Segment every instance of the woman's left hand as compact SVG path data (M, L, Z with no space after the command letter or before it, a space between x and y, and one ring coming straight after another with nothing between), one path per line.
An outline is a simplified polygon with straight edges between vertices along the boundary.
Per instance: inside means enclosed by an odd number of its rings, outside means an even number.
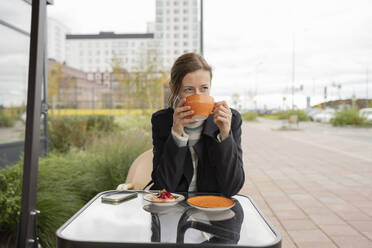
M220 101L222 102L216 102L214 107L213 114L213 118L214 122L218 127L220 132L221 140L222 140L226 139L229 135L230 129L231 129L231 125L232 113L229 107L225 101Z

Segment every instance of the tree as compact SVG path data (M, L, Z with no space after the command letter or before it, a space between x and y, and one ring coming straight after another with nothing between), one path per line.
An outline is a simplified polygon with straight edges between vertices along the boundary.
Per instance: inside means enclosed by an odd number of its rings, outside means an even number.
M49 65L48 78L48 98L52 103L52 110L55 108L55 104L57 100L59 101L60 99L55 99L60 96L59 95L62 89L67 91L72 88L76 87L76 79L72 76L65 73L64 73L63 69L63 65L57 62L56 62L52 64L50 63ZM62 100L68 101L68 99L64 99ZM70 95L68 91L67 95ZM68 104L72 104L69 101Z
M112 62L112 69L116 79L118 89L121 93L119 98L121 103L125 102L124 106L127 108L131 108L150 109L151 112L156 109L163 107L163 100L164 94L163 89L164 84L167 80L166 73L160 69L157 59L157 54L156 49L150 49L139 57L139 61L134 72L127 72L124 68L120 59L115 57Z
M58 63L53 64L55 65L49 70L48 77L48 97L49 101L52 101L52 109L54 109L55 101L56 103L55 98L60 87L61 83L63 79L62 64Z

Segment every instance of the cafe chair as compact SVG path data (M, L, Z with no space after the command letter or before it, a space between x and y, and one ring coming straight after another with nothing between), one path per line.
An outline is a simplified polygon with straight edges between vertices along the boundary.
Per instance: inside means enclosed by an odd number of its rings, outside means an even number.
M131 189L136 190L142 190L151 180L151 175L153 167L153 153L152 149L150 149L139 155L131 165L129 169L129 170L125 183L117 186L116 190L127 190Z

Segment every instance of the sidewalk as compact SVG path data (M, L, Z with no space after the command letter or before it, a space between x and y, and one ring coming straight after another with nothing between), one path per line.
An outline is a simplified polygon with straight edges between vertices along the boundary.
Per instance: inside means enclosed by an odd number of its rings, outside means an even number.
M272 123L262 122L243 123L242 144L246 177L246 182L241 193L250 195L269 219L280 232L283 238L282 248L299 247L326 248L339 247L372 247L372 143L348 139L330 134L302 131L279 131L273 130Z

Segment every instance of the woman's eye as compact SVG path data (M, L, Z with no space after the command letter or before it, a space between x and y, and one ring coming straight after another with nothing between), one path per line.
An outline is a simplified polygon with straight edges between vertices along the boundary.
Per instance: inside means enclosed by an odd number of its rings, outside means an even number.
M208 87L206 86L201 89L204 91L208 90Z
M186 87L185 92L191 92L192 90L192 88L187 88Z

